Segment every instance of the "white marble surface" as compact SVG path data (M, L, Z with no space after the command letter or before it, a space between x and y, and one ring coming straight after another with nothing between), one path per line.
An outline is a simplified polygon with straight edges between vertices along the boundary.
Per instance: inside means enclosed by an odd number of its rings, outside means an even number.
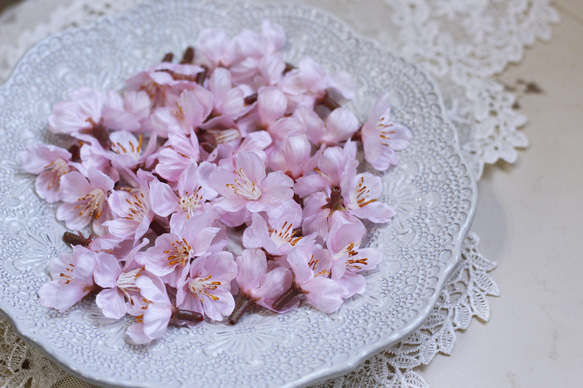
M553 28L553 39L547 44L538 42L533 49L527 50L524 60L518 65L510 66L499 79L508 85L515 86L518 79L536 83L543 93L519 93L519 111L527 115L530 123L524 128L531 145L522 152L516 165L499 165L488 168L479 184L480 197L474 230L481 236L480 250L489 259L498 262L498 267L491 275L501 288L501 297L490 299L492 310L491 320L484 325L474 321L467 331L459 335L452 356L438 356L422 373L434 387L513 387L583 387L583 225L583 0L558 0L555 5L561 16L561 24Z

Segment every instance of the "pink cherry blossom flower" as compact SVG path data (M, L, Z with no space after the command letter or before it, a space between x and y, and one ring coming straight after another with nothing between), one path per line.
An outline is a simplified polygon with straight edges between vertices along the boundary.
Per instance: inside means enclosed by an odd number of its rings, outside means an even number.
M348 219L354 218L367 219L375 223L386 223L394 216L395 212L388 204L378 201L382 190L382 182L380 178L367 172L358 174L354 169L350 169L343 175L340 185L335 185L330 188L326 187L323 191L314 193L304 199L304 210L303 233L316 233L322 238L326 239L331 226L331 221L330 217L338 212Z
M287 253L294 246L302 240L302 236L298 236L297 229L301 227L302 221L302 207L294 201L290 200L269 212L269 223L260 215L256 213L252 213L252 222L250 226L246 228L243 234L242 241L243 245L247 248L261 248L270 254L278 256Z
M85 227L93 220L93 224L95 231L99 234L104 234L103 223L109 216L109 208L106 201L109 193L114 188L114 181L99 170L88 170L86 179L81 173L74 171L66 175L61 178L61 193L64 203L57 209L57 219L64 221L69 229L76 230L80 230Z
M275 171L282 171L295 180L301 177L315 168L322 153L317 151L313 156L311 155L312 147L308 139L305 135L301 134L300 135L288 136L283 139L277 146L271 147L268 159L268 163L270 168Z
M230 291L230 284L237 274L237 266L230 252L218 252L209 257L203 257L195 260L191 267L190 276L178 285L176 299L177 307L184 309L201 313L213 320L220 321L231 313L235 306L234 298Z
M366 280L359 272L375 269L382 259L382 252L374 248L360 248L361 240L366 235L366 230L362 224L358 222L352 222L342 217L335 217L335 221L330 231L327 242L327 246L333 256L332 274L332 278L345 287L349 291L345 297L350 297L356 293L360 294L364 293L366 286Z
M75 245L72 253L63 253L59 257L49 260L49 272L53 281L46 283L39 289L39 303L44 306L54 308L61 312L65 312L67 310L89 293L94 290L93 271L94 273L95 263L106 253L97 253L80 245Z
M55 203L61 199L61 192L60 179L72 170L70 161L71 155L68 151L59 147L51 145L35 144L28 144L26 150L20 155L22 168L29 173L38 174L35 184L36 191L40 197L50 203Z
M388 96L383 94L376 101L368 118L361 131L363 148L365 153L365 159L376 169L380 171L386 171L391 165L395 165L399 162L395 151L402 150L406 148L412 136L410 129L391 120L391 110Z
M233 39L236 43L244 59L235 62L230 67L235 83L255 83L255 77L262 72L269 78L269 82L261 82L263 83L272 84L277 77L283 72L285 65L281 60L282 65L275 66L267 64L272 56L278 56L282 55L278 52L285 43L286 38L283 29L278 25L266 20L262 22L261 31L261 35L249 30L244 30Z
M156 109L153 115L153 123L159 136L163 137L167 137L167 127L176 127L181 128L184 134L188 134L193 130L202 125L210 114L213 108L213 94L200 86L195 84L191 89L182 91L174 104L170 104L164 107Z
M209 80L208 86L213 98L212 113L214 117L201 126L206 129L211 129L220 126L227 128L234 128L236 119L240 116L245 105L244 98L244 94L243 90L237 87L233 87L231 74L227 69L221 68L217 68L212 74Z
M195 133L191 130L188 135L179 130L175 130L171 127L168 132L168 140L165 147L161 149L158 155L158 163L155 169L160 176L169 181L176 182L189 163L194 162L198 162L200 158L200 149L198 139Z
M167 283L173 287L176 287L178 279L190 265L191 261L206 254L214 237L218 233L219 228L209 226L211 220L208 217L200 216L189 219L182 228L182 233L179 235L175 233L168 233L158 236L155 242L155 246L148 249L142 260L147 270L156 275L164 278Z
M145 305L141 306L133 311L131 311L136 317L137 322L128 327L126 333L131 340L137 344L145 344L162 337L166 332L174 311L174 308L170 300L164 283L157 277L152 275L148 276L140 276L134 281L145 301ZM139 312L142 314L135 315Z
M183 90L194 87L197 74L201 73L204 69L200 66L189 64L175 64L167 62L163 62L146 71L139 72L126 81L126 85L131 90L140 91L145 91L151 99L154 108L165 106L168 99L172 100L177 98Z
M334 110L327 116L324 126L313 127L307 134L311 141L315 144L337 145L351 138L353 134L357 132L359 125L358 119L356 117L349 109L341 107Z
M318 245L310 244L304 244L293 248L287 256L287 260L294 274L294 284L305 298L307 302L319 310L328 313L333 313L339 309L347 292L346 288L334 280L330 278L330 272L332 264L332 260L328 251Z
M148 230L154 218L155 214L151 208L149 189L149 183L154 179L149 173L139 170L136 178L138 187L136 188L128 188L124 190L116 190L108 197L108 202L114 218L104 223L112 235L124 239L133 238L137 240L143 236Z
M199 35L196 42L196 47L199 52L201 52L204 58L208 62L204 63L212 70L213 70L220 66L228 67L233 63L241 59L242 55L236 41L228 39L226 32L221 29L204 29Z
M212 214L214 211L210 202L219 195L207 184L216 167L208 162L204 162L199 165L193 162L190 162L179 177L177 185L177 193L167 184L157 181L152 182L151 189L152 210L161 217L167 217L171 215L170 224L171 229L176 233L182 233L183 228L187 220L194 217L205 214Z
M288 289L292 286L291 270L281 267L276 267L269 272L267 259L264 251L260 249L245 249L236 259L238 270L236 280L240 290L240 299L233 312L229 317L229 324L235 324L249 306L254 303L275 311L273 308L273 302ZM283 313L297 307L299 303L296 303L277 312Z
M301 60L298 66L299 72L299 76L305 88L317 99L324 97L328 89L332 89L334 92L339 93L344 99L352 99L356 86L351 76L345 72L339 72L332 74L327 74L313 58L308 57Z
M344 72L340 72L333 74L327 74L313 58L308 57L301 60L297 69L292 70L286 74L281 82L281 86L283 90L289 98L293 106L300 106L312 108L318 103L328 98L329 91L346 99L352 99L356 86L354 81L348 73Z
M136 132L142 130L146 121L150 114L151 106L151 102L147 93L143 91L137 91L129 90L124 93L123 97L118 93L110 90L107 95L108 99L103 110L103 117L104 123L108 129L120 131L125 131Z
M382 181L380 177L375 176L368 172L356 174L354 170L349 170L345 175L341 184L342 205L350 215L362 219L367 219L375 223L384 223L389 221L395 215L395 211L386 203L378 201L382 191Z
M50 130L55 133L67 134L75 136L83 130L88 130L97 125L102 121L103 109L107 99L106 95L98 90L86 88L81 88L71 93L71 101L65 101L57 103L53 108L53 113L49 118Z
M356 171L358 164L356 157L356 143L351 141L347 141L343 148L337 147L333 147L325 149L318 161L318 167L314 173L305 175L298 179L294 188L294 192L303 198L315 192L323 190L330 190L334 187L340 185L345 174L349 171Z
M135 281L143 274L145 268L134 259L139 250L149 243L149 239L144 239L141 243L137 245L127 254L120 259L111 254L103 255L96 264L94 275L94 282L104 289L96 295L96 303L106 317L116 319L122 318L128 311L127 303L132 307L143 306L140 291ZM126 263L122 266L121 260Z
M149 160L156 147L156 135L150 137L146 146L143 145L143 135L139 134L137 138L131 133L127 131L115 131L110 134L111 148L111 152L107 153L107 156L115 167L135 168L139 166L144 167L149 167L153 162Z
M293 194L292 187L294 182L282 172L274 172L266 174L264 163L254 152L238 152L234 159L234 166L231 170L220 166L209 183L213 189L223 196L215 201L215 206L227 212L236 212L245 208L252 212L262 211L272 207L278 206L282 203L292 198Z

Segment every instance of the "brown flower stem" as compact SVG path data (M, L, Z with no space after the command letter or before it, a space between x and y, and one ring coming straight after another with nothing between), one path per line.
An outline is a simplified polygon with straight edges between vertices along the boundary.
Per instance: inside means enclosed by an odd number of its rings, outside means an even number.
M276 299L272 306L274 310L279 311L282 309L291 302L294 298L300 294L300 291L294 283L289 289L284 292L281 296Z
M228 318L228 324L232 325L236 324L244 313L250 306L254 304L253 300L245 295L241 295L241 297L230 316Z
M197 312L175 308L172 315L171 319L174 320L182 321L186 321L194 323L198 323L203 321L205 317L201 314Z
M187 47L187 49L185 50L181 61L180 64L191 64L193 63L195 54L194 49L193 47Z
M172 62L174 57L174 54L171 52L170 52L166 54L165 55L162 60L162 62Z
M85 238L81 232L79 232L75 234L71 232L65 232L63 236L63 241L68 244L72 246L79 245L86 247L90 244L93 238L92 234Z
M259 94L255 93L244 98L244 104L247 106L252 104L256 102Z
M203 70L204 71L200 72L196 75L195 82L200 85L202 86L204 82L208 75L208 69L204 66L202 66Z
M79 162L81 161L80 154L80 146L77 144L72 144L68 149L68 151L71 155L71 161L75 162Z

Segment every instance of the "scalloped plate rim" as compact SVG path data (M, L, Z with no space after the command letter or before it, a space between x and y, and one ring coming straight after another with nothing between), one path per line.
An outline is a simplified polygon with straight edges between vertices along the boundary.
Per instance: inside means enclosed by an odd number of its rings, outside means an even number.
M280 386L291 388L319 382L349 373L366 359L380 352L385 348L396 343L417 329L428 316L438 300L440 292L435 292L419 314L404 327L395 331L389 336L354 355L342 363L310 373L299 379ZM68 365L66 360L50 348L50 344L44 343L43 337L27 334L19 320L14 318L0 300L0 313L12 326L23 341L39 350L64 369L73 375L89 383L105 387L111 386L128 388L137 386L131 384L114 380L110 378L102 378L91 375ZM452 130L452 145L466 170L472 188L471 205L466 219L458 233L460 237L454 245L452 254L456 259L443 268L443 276L441 276L434 288L439 291L443 288L444 284L461 260L462 245L468 233L475 216L478 198L477 182L461 152L457 131ZM43 44L49 41L81 31L90 31L100 26L110 24L125 17L150 3L156 3L156 0L149 0L133 6L118 14L101 16L89 25L71 28L52 34L36 43L30 48L25 53L17 62L6 81L0 85L0 91L9 88L22 64ZM366 37L355 31L353 27L335 15L318 7L284 1L269 4L282 7L291 6L321 13L334 20L361 41L372 44L381 52L386 53L414 67L427 78L436 93L444 122L452 128L451 121L445 112L443 100L436 83L430 74L426 72L418 65L396 53L382 47L376 40ZM253 0L245 0L240 2L259 5L268 3L259 3ZM218 0L212 2L228 4L228 0ZM149 387L153 385L144 385Z

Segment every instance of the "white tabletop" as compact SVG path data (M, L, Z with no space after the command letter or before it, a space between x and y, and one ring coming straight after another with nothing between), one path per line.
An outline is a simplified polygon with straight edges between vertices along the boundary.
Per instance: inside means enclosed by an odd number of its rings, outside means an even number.
M583 2L579 0L558 0L555 5L561 16L561 23L553 28L551 43L536 43L534 48L527 50L523 62L508 68L499 79L508 86L517 87L519 111L528 116L529 122L523 129L531 143L514 165L500 164L487 168L479 184L480 199L473 229L481 238L480 251L489 259L498 262L498 268L491 274L501 289L501 298L490 298L492 310L490 321L485 324L474 321L466 332L459 334L452 357L438 356L423 372L424 377L435 387L579 387L583 384L583 237ZM518 80L531 82L541 89L541 93L524 92L526 85L517 84Z

